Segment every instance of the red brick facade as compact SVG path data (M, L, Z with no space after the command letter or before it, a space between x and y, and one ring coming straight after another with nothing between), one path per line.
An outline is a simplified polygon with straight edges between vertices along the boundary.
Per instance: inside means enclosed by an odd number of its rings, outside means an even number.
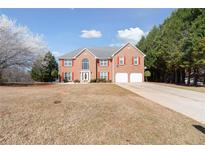
M108 61L108 65L106 66L100 66L100 59L93 54L92 52L87 49L83 50L70 60L72 60L72 66L65 66L64 63L65 59L59 59L59 74L61 78L61 80L64 80L64 72L68 72L72 73L72 81L75 80L82 80L86 77L81 73L85 71L82 68L82 63L83 59L87 59L89 62L89 69L85 72L88 72L89 80L96 79L100 78L100 72L106 72L108 77L107 76L107 80L112 80L113 82L117 81L115 79L116 73L127 73L128 75L128 82L130 82L130 74L133 73L141 73L142 75L142 81L144 81L144 57L145 55L138 49L129 43L128 43L117 51L112 55L111 54L111 58L103 59ZM138 57L138 63L136 66L134 63L134 58ZM124 58L124 63L123 65L119 65L120 59Z
M137 49L130 44L124 46L119 52L115 54L114 59L114 68L113 73L114 71L113 77L113 81L115 81L115 77L116 73L124 73L124 72L128 73L128 83L129 81L131 72L132 73L142 73L142 76L144 77L144 55ZM120 58L123 57L124 59L125 64L124 65L120 65L119 62L119 58ZM134 57L137 57L138 59L138 65L134 65ZM144 78L143 79L142 77L143 81L144 81Z

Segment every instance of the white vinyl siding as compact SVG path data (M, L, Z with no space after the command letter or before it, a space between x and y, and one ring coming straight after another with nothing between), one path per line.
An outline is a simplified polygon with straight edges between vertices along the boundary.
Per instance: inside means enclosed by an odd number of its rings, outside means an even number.
M108 60L100 60L100 66L108 66Z
M66 59L64 61L64 66L72 66L72 60Z
M72 80L72 72L65 72L64 75L64 79L68 79L66 80L70 81Z
M100 72L100 78L102 79L106 79L107 81L108 77L108 72Z

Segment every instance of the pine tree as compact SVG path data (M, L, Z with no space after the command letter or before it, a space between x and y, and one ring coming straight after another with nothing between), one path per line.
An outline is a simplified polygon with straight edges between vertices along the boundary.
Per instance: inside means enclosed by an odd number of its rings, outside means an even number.
M52 52L49 52L45 54L43 66L44 70L44 81L46 82L50 82L54 81L57 77L56 74L53 74L53 71L57 71L58 69L58 65L55 59L55 57L50 53Z
M36 62L35 60L32 66L31 75L31 76L34 81L36 81L43 82L44 80L44 69L42 63L43 65L43 59L44 57L43 56L39 56L36 60Z
M32 67L31 75L33 80L43 82L50 82L55 81L56 78L58 78L58 65L56 61L54 56L50 53L52 52L47 52L44 57L40 56L34 63Z
M158 27L154 27L145 38L143 37L138 44L138 47L146 54L145 61L145 65L151 73L151 81L169 82L173 83L182 84L185 82L185 74L187 74L188 80L188 84L190 83L190 79L193 73L194 78L194 82L196 86L199 76L203 76L204 80L205 80L205 25L205 9L177 9Z

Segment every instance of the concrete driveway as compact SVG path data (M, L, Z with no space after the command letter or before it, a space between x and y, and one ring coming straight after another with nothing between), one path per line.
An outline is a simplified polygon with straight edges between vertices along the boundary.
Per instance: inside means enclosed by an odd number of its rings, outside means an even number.
M204 93L196 92L188 90L181 89L170 87L159 85L152 83L140 83L134 84L128 83L130 84L118 84L118 85L131 91L161 105L176 111L194 119L200 122L205 123L205 95Z

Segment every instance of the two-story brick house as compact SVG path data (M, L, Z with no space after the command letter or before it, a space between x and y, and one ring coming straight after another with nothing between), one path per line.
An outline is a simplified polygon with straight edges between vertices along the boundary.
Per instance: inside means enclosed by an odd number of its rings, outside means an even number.
M112 82L144 82L144 60L145 54L136 47L130 43L128 43L121 48L117 47L100 47L86 48L78 49L72 52L67 53L59 58L59 71L62 82L66 77L68 81L80 80L82 82L88 82L93 79L103 78L107 80L112 80Z

